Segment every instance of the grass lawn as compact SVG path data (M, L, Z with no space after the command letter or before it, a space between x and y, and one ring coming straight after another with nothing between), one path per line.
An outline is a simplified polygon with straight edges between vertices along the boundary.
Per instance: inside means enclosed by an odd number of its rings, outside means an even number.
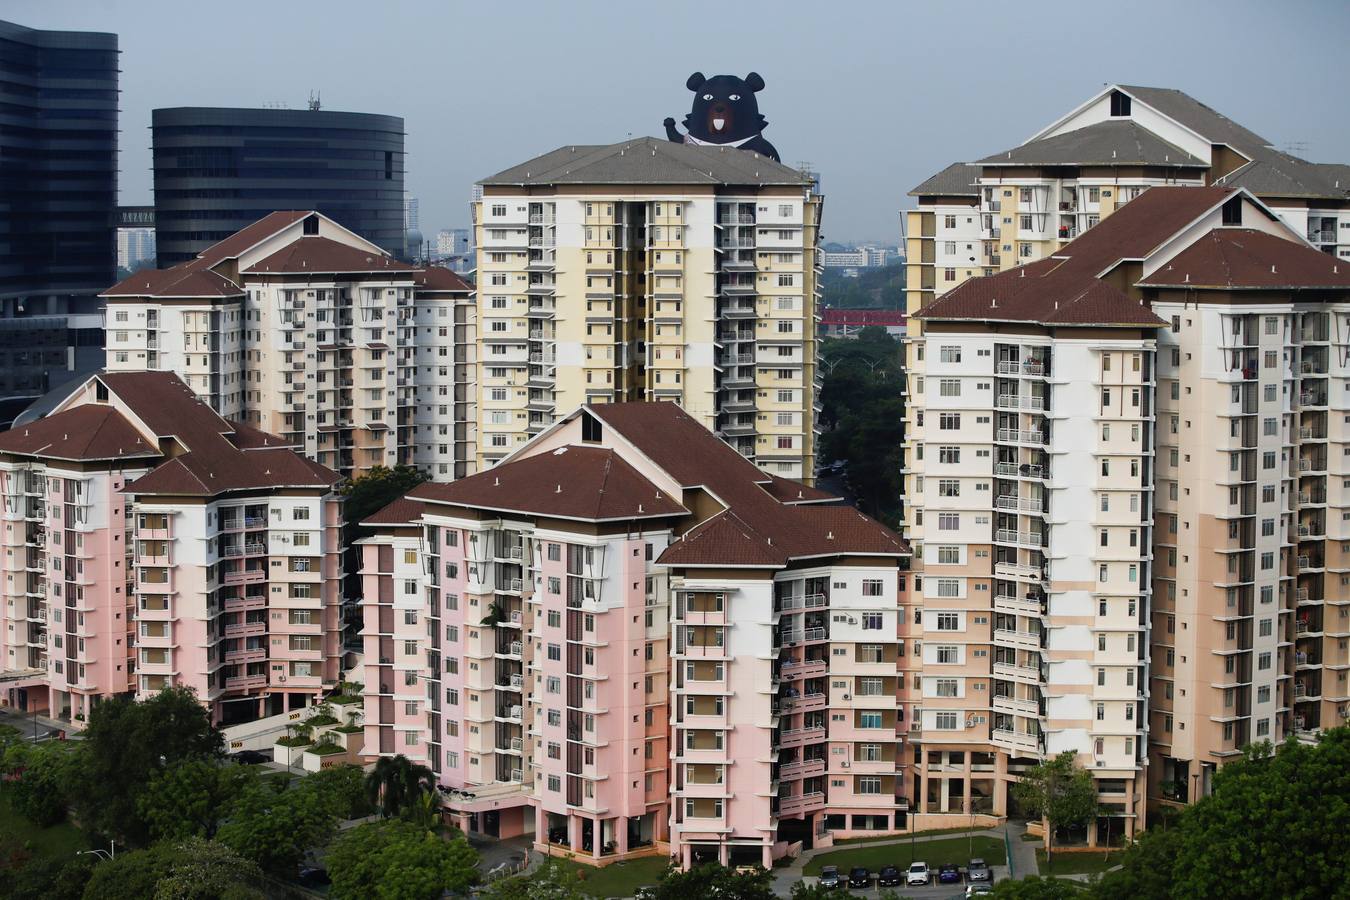
M1048 868L1044 848L1037 848L1036 855L1041 876L1050 875L1054 876L1076 874L1094 874L1103 872L1107 869L1119 864L1122 851L1114 850L1108 853L1104 851L1093 851L1057 852L1053 854L1053 869Z
M22 845L29 844L35 857L73 858L76 851L88 848L89 844L84 834L67 821L48 828L39 829L12 807L9 797L0 788L0 839L7 843L12 840Z
M596 897L631 897L638 886L655 884L668 866L668 859L664 856L656 856L615 863L604 867L595 867L565 860L563 864L578 871L582 877L581 888L584 892Z
M971 857L983 858L991 866L1005 864L1004 842L1000 839L977 836L970 840L965 837L915 842L911 858L911 846L907 836L898 838L893 845L844 849L815 856L805 867L804 874L817 876L824 865L835 865L845 874L852 866L864 866L874 873L886 865L894 865L903 870L916 860L926 862L932 869L946 862L964 866Z
M954 828L934 829L924 830L916 832L916 836L920 838L931 836L954 834L966 834L970 832L978 832L991 829L987 828L953 827ZM865 836L835 839L833 845L838 847L861 843L893 840L894 835L879 835L875 836ZM904 839L908 840L910 835L906 834Z

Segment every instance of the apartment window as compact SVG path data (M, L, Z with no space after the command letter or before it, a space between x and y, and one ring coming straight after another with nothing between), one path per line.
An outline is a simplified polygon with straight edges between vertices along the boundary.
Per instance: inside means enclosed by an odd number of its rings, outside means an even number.
M959 661L959 648L956 646L948 645L946 646L938 646L935 652L936 662L940 664L957 664Z
M961 413L939 413L939 430L959 430L961 426Z
M940 379L939 385L939 389L940 396L947 397L959 397L961 394L961 383L960 379Z
M958 713L951 711L942 711L934 713L934 727L938 730L957 730L958 726Z
M940 513L938 517L938 530L959 530L960 524L960 515L956 513Z
M958 680L953 678L937 678L934 682L936 696L946 698L954 698L958 697Z
M938 613L935 620L935 626L937 631L957 631L960 627L959 613L949 612Z
M960 448L953 446L939 446L939 463L946 464L960 464Z
M941 578L936 580L937 590L937 596L947 598L954 598L960 596L960 587L961 583L959 579L947 578Z
M943 279L946 282L954 282L956 279L956 268L948 267L944 268Z
M939 546L937 552L937 563L944 564L956 565L960 564L960 546Z
M958 497L960 494L960 483L958 479L938 479L939 492L939 496L944 497Z
M944 363L959 363L962 361L961 346L944 345L940 347L940 361Z

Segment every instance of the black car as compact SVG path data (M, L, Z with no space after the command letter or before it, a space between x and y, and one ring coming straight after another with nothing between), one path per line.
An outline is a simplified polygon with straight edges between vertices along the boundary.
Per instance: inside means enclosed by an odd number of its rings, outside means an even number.
M317 888L325 886L331 883L328 874L323 868L313 865L301 865L298 871L297 880L303 886L311 888Z
M262 764L271 761L272 757L269 754L255 750L249 750L245 749L231 754L231 758L239 764L252 765Z
M987 883L992 881L992 873L990 868L984 860L980 858L972 858L969 862L967 873L968 880L971 882L982 882Z
M902 874L897 867L888 865L881 868L878 876L877 883L879 887L892 887L901 885L903 878Z
M865 889L871 886L871 876L870 872L867 868L858 866L851 869L848 880L848 886L851 888L861 888Z
M940 866L938 876L938 881L941 884L954 883L960 883L962 879L959 868L954 864L945 864Z

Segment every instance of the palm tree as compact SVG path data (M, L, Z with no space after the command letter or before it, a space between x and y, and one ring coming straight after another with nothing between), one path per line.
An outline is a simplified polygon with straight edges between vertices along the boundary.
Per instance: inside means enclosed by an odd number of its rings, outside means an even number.
M432 796L435 788L435 775L428 767L413 762L400 754L392 757L381 756L366 778L367 795L371 803L379 806L384 817L406 816L415 814L422 795Z

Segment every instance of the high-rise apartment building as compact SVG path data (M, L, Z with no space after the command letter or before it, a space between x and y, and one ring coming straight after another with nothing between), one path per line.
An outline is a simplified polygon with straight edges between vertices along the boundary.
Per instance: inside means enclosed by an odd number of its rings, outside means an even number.
M644 138L611 145L563 147L485 179L474 206L479 318L479 462L499 461L577 404L671 399L765 470L791 478L813 477L817 383L815 322L821 199L808 176L752 152Z
M0 434L0 494L3 498L0 658L5 704L82 723L100 700L121 695L147 696L170 684L192 687L217 721L245 720L302 706L337 681L341 652L342 512L335 473L300 456L275 437L219 417L173 374L151 372L101 373L78 386L46 417Z
M1247 188L1319 249L1350 259L1350 165L1312 163L1276 149L1270 142L1179 90L1111 84L1018 146L972 162L951 165L911 191L919 207L907 213L907 310L912 313L968 278L993 273L1046 257L1150 186L1162 184L1219 185Z
M705 859L770 866L795 841L827 842L830 835L881 833L904 828L910 785L897 659L903 655L901 610L907 601L906 548L896 535L848 507L818 505L829 495L758 469L673 403L613 403L581 407L523 444L492 469L453 483L422 485L369 520L377 534L364 540L367 753L409 755L433 768L454 822L503 837L525 833L598 862L667 851L682 865Z
M927 765L952 753L991 753L999 777L1067 749L1095 776L1104 810L1087 835L1099 843L1140 828L1146 809L1206 790L1213 770L1251 741L1309 734L1346 714L1350 604L1336 600L1350 576L1341 574L1337 473L1336 378L1344 373L1329 350L1350 321L1341 311L1350 290L1350 268L1305 242L1303 232L1243 188L1153 187L1044 260L963 283L919 312L923 331L911 340L908 536L913 544L924 651L916 663L926 691L916 740ZM949 662L961 688L928 693ZM941 811L942 794L920 794L919 811ZM953 710L955 728L932 728L929 717ZM938 641L953 645L944 661Z
M38 30L0 21L0 164L0 402L0 421L8 421L32 398L100 364L102 339L97 292L113 278L115 257L113 222L117 201L118 41L115 34Z
M107 290L107 369L115 371L153 370L178 373L216 412L280 435L308 456L348 477L376 465L411 464L440 479L470 472L474 457L474 311L469 287L454 274L440 268L418 269L394 259L374 244L317 212L273 212L187 261L168 269L138 271Z
M404 180L405 167L404 124L402 117L317 109L270 109L182 107L152 110L152 131L156 236L159 265L165 268L193 260L199 253L277 210L315 210L364 237L395 258L405 257Z

